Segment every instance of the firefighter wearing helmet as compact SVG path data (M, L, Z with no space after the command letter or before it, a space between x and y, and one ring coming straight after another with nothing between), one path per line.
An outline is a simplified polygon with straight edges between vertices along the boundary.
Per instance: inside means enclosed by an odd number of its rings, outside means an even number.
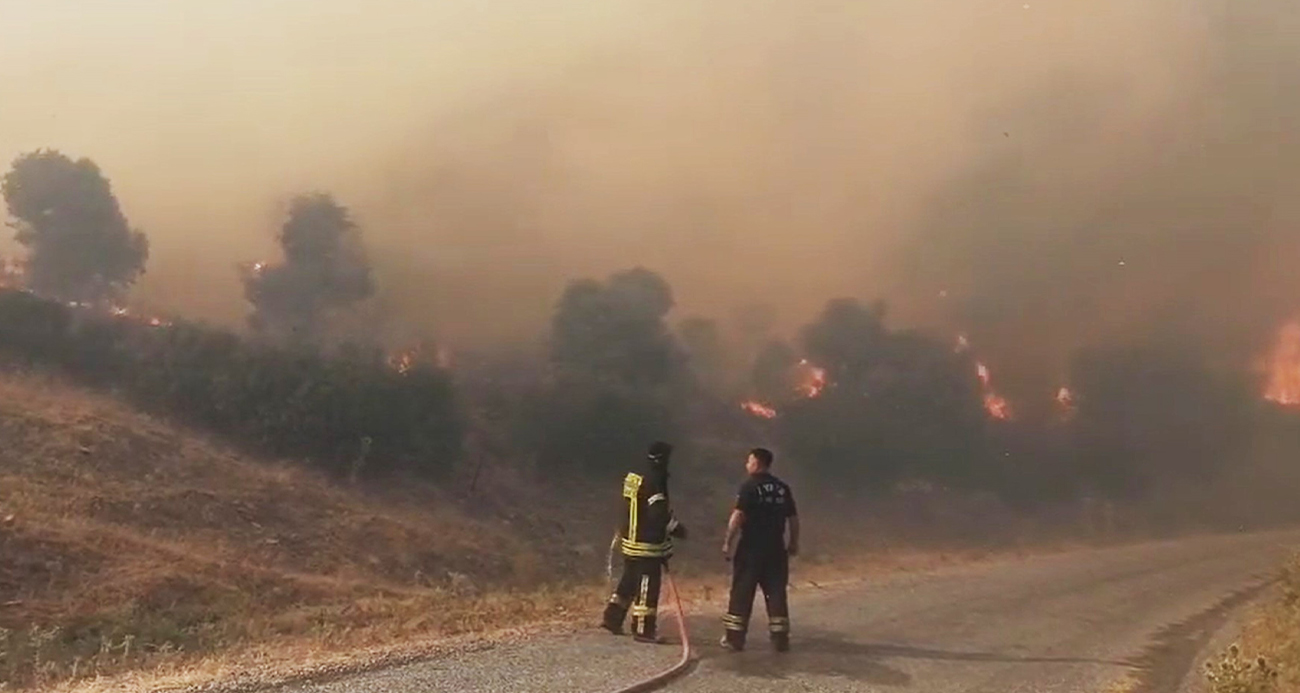
M626 617L631 612L633 637L637 642L652 643L662 642L657 633L657 609L663 571L673 551L673 538L686 538L686 528L676 519L669 500L668 468L673 446L664 442L656 442L649 446L646 459L638 469L628 473L623 481L621 504L621 522L616 538L616 545L624 560L621 577L605 608L602 627L614 634L622 634Z

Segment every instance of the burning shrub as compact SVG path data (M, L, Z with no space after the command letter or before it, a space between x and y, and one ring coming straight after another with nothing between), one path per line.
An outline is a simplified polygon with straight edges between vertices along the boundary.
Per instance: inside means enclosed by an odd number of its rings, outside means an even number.
M443 372L421 365L402 373L388 367L382 354L351 353L328 358L317 352L246 343L234 334L191 324L155 327L148 323L86 313L21 292L0 292L0 350L27 363L56 366L86 384L118 390L144 409L172 416L271 455L307 458L335 473L343 473L366 454L365 469L378 473L403 471L435 476L448 470L460 453L461 426L450 382Z
M789 402L781 406L780 433L789 451L822 482L831 485L850 483L866 489L886 490L903 478L915 478L966 484L987 483L987 445L984 435L986 425L976 370L967 357L956 354L940 341L915 332L892 333L883 325L884 306L867 307L849 299L831 301L818 319L803 331L802 341L810 362L805 368L808 373Z
M255 308L249 323L256 332L279 340L311 342L318 338L330 311L368 298L375 292L370 266L362 247L359 231L348 210L326 193L298 196L292 201L287 218L278 237L284 256L284 262L268 266L258 262L250 267L243 278L247 300Z

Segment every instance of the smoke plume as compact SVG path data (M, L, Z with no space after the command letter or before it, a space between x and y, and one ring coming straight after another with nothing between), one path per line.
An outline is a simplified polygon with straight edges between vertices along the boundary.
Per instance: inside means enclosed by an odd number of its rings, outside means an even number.
M407 3L331 0L181 4L155 0L90 7L72 0L0 4L0 158L50 145L94 158L154 244L140 296L192 315L240 325L244 308L234 262L268 253L292 191L328 188L346 200L366 233L381 302L397 318L456 346L532 340L543 333L566 282L641 264L672 285L680 313L715 317L739 332L742 306L770 305L772 330L791 336L830 296L884 297L894 321L968 331L1007 389L1052 396L1076 347L1119 339L1186 339L1225 361L1248 359L1281 317L1296 308L1300 164L1300 44L1300 6L1280 0L927 0L674 3L610 2Z

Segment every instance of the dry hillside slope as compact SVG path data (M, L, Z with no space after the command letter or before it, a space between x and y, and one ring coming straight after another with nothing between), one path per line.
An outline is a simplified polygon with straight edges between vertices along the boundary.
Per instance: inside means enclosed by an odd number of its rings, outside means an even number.
M195 436L142 415L110 399L86 394L44 377L8 374L0 377L0 619L0 680L17 687L114 673L144 665L191 661L204 654L261 641L299 642L309 647L356 646L414 636L443 635L480 627L506 615L536 617L555 612L557 602L501 595L536 578L541 563L526 535L497 520L471 520L447 504L437 504L435 491L420 492L423 503L372 497L339 487L291 466L253 463Z

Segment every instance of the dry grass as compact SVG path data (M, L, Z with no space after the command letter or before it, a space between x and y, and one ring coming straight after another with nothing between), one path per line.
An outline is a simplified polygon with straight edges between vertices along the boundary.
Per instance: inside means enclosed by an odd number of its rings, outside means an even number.
M362 648L399 639L441 638L515 622L561 617L583 590L563 589L563 596L519 588L542 581L542 558L523 534L500 522L469 519L426 489L420 506L339 488L296 468L253 463L104 398L85 395L38 376L6 376L0 380L0 564L0 680L12 688L40 687L162 665L177 669L218 651L266 658L256 645L275 641L298 653Z
M1255 609L1245 626L1238 643L1233 645L1215 661L1206 663L1206 675L1212 693L1300 693L1300 556L1286 566L1277 590L1273 596Z

